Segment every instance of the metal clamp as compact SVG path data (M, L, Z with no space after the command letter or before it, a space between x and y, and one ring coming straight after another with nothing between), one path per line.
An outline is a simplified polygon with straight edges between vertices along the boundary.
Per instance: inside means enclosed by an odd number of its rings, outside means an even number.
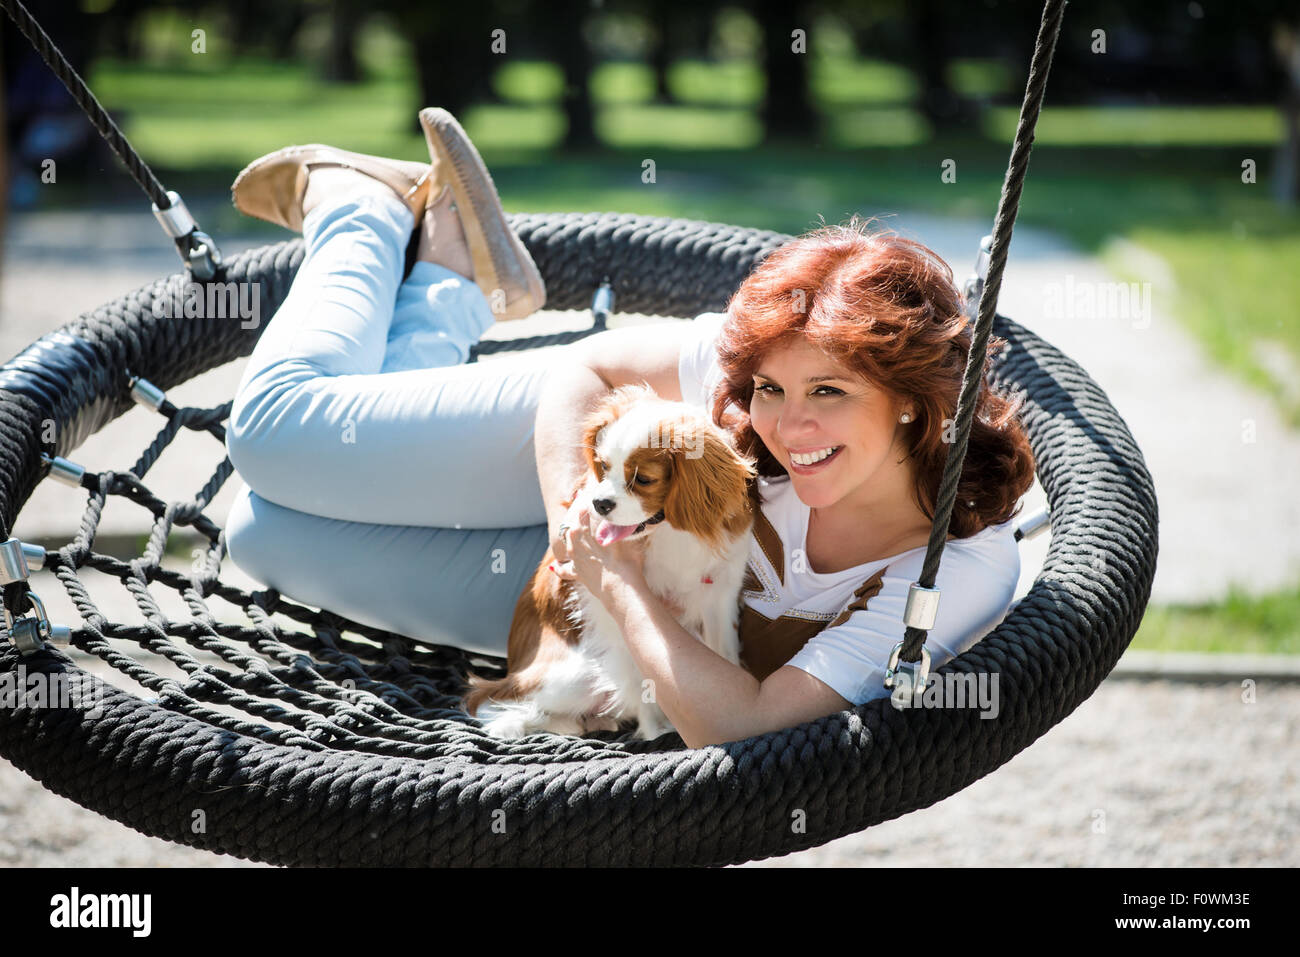
M189 248L182 254L194 278L204 281L214 278L222 263L222 257L215 243L209 235L198 229L197 224L179 194L169 190L167 194L171 204L165 209L160 209L156 204L152 204L153 213L168 236L179 244L183 243Z
M36 617L24 617L15 621L7 605L2 608L11 643L25 656L44 650L47 641L56 644L68 644L71 639L71 629L61 625L51 625L43 603L34 592L28 591L26 596L36 612Z
M26 558L26 552L21 541L15 538L10 538L0 544L0 585L6 585L25 580L29 577L29 568Z
M934 627L940 598L940 590L936 588L926 588L913 581L910 586L903 618L905 626L927 631Z
M605 276L593 296L591 309L593 317L592 329L604 331L607 327L607 321L614 308L614 295L609 277Z
M197 229L197 225L180 195L174 191L169 190L166 194L171 204L165 209L160 209L156 203L151 204L153 213L167 235L174 240L182 239Z
M894 647L891 652L884 678L884 687L891 690L891 698L896 708L905 708L911 703L917 691L925 688L928 682L931 660L929 650L922 646L920 662L901 662L900 658L903 642L899 641Z
M40 570L44 568L47 554L47 550L43 546L27 543L21 543L21 549L25 557L26 562L29 569Z
M986 235L981 239L974 272L967 280L963 289L963 294L967 303L967 313L972 322L976 320L980 300L982 296L989 268L993 239L992 235Z
M1049 530L1051 526L1050 513L1047 508L1040 508L1022 521L1016 529L1014 534L1017 541L1030 540Z
M195 230L191 237L192 244L188 256L188 263L192 276L201 281L209 281L215 277L223 262L221 254L214 241L208 234L200 230Z
M0 586L11 584L28 578L32 569L39 570L44 567L46 556L46 549L39 545L24 543L15 537L0 543Z
M136 403L158 411L165 398L165 392L141 376L133 376L129 381L130 396Z
M42 451L41 456L43 462L49 466L49 477L73 487L80 487L85 471L83 467L71 461L59 456L50 456Z

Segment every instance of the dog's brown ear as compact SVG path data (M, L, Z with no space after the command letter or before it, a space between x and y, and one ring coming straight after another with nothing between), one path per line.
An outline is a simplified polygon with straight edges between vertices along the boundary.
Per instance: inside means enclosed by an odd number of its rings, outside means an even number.
M596 449L601 431L620 417L636 402L654 394L647 386L625 385L608 393L584 420L582 436L584 455L589 473L595 474Z
M588 474L594 475L598 474L595 463L597 458L596 451L600 432L610 424L617 416L607 404L603 404L588 416L584 423L582 442L583 452L586 463Z
M673 452L674 473L664 507L665 519L673 527L697 535L715 547L720 547L726 538L733 536L744 528L750 520L750 501L748 485L754 474L754 465L743 457L713 428L700 424L694 424L695 441Z

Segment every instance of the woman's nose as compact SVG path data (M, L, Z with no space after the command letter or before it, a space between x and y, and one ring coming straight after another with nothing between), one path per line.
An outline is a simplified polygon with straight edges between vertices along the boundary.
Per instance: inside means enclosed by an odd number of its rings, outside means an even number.
M817 424L807 403L786 401L783 405L777 424L777 433L784 445L797 445L797 439L811 435L817 430Z

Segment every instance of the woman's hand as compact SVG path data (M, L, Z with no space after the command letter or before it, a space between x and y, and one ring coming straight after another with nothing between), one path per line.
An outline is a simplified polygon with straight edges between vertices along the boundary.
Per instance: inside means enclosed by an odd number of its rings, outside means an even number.
M579 582L603 600L617 583L644 584L644 555L646 540L620 541L608 546L598 544L591 526L591 516L587 508L582 508L572 515L573 524L563 529L563 552L556 548L555 573L562 579Z

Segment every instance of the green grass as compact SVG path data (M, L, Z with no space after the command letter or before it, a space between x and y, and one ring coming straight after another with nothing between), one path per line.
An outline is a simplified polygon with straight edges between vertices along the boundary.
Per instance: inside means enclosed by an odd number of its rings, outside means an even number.
M1137 650L1218 653L1300 655L1300 588L1260 597L1249 597L1234 589L1223 602L1210 605L1150 605L1131 646Z
M1118 107L1060 106L1043 109L1035 134L1037 146L1124 146L1129 147L1186 145L1199 147L1229 145L1270 146L1280 141L1283 135L1283 122L1278 110L1270 106L1196 106ZM1014 136L1019 114L1018 108L1007 107L988 110L985 128L994 139L1010 142Z
M1147 227L1134 228L1129 239L1163 257L1178 279L1170 308L1222 366L1271 397L1290 427L1300 429L1300 384L1295 375L1300 349L1300 323L1296 304L1300 296L1300 237L1292 223L1265 208L1254 218L1233 220L1213 229L1202 222L1180 231ZM1139 278L1113 250L1104 257L1111 269L1132 281ZM1262 353L1278 352L1282 369L1272 368Z

